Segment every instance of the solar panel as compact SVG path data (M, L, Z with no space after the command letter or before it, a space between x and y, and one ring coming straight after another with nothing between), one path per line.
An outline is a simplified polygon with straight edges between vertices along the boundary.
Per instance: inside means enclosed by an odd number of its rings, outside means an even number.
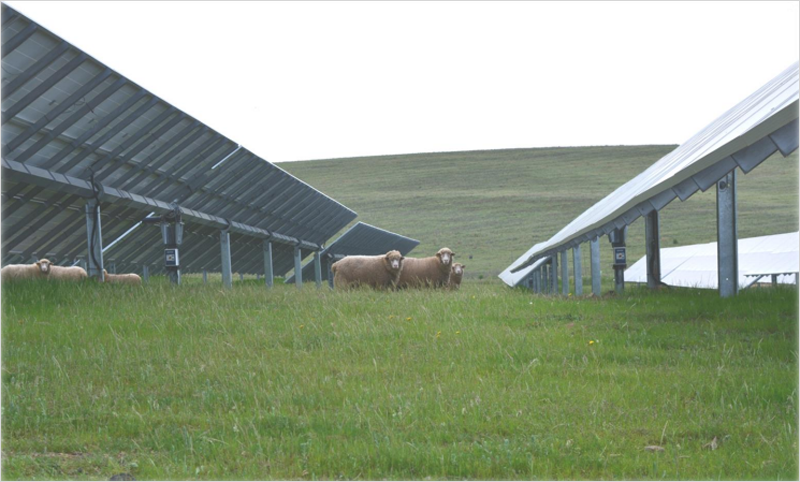
M380 255L392 250L400 251L404 256L413 250L420 242L414 239L390 232L362 222L358 222L344 233L327 247L319 253L322 259L338 259L351 255ZM314 275L314 266L312 260L302 267L302 279L312 279ZM322 279L327 281L327 270L322 269ZM286 279L286 283L294 283L294 274Z
M22 209L49 220L40 224L35 238L16 236L3 243L3 263L7 263L6 253L24 254L41 251L52 245L28 246L45 239L68 238L76 242L84 232L85 221L77 217L86 199L60 196L52 190L64 189L70 193L65 177L85 181L94 180L107 191L113 188L132 196L177 203L183 208L199 213L193 224L210 216L241 224L235 238L269 236L278 243L300 244L308 249L316 249L356 217L356 213L164 101L11 8L3 4L2 161L15 162L27 169L40 169L40 179L48 177L58 181L32 190L17 183L3 183L4 203L20 206L28 201L40 204L38 210ZM119 226L103 227L103 235L124 232L150 212L119 211L116 207L101 206L101 211L111 209L109 216L101 215L104 224L108 216L119 220ZM113 247L109 255L126 256L135 252L123 249L125 242L146 240L146 226ZM49 202L70 206L70 221L41 206ZM131 261L121 258L116 263L137 262L153 256L155 249L149 254L139 251ZM74 249L58 244L59 256L72 254ZM199 239L210 234L209 228L195 231ZM212 251L193 250L199 257ZM188 268L207 260L193 260Z
M778 275L797 273L800 269L800 232L738 239L739 285L746 286L755 281L753 276ZM718 285L717 266L717 242L660 249L662 282L671 286L717 289ZM647 283L646 256L639 260L626 270L624 276L626 282ZM781 278L780 283L795 283L794 275Z
M638 217L662 208L677 197L683 201L699 190L705 191L730 171L738 167L746 174L778 150L784 157L798 148L798 62L794 64L706 127L686 142L588 209L547 241L535 245L504 271L517 272L544 256L548 256L596 238L635 221Z

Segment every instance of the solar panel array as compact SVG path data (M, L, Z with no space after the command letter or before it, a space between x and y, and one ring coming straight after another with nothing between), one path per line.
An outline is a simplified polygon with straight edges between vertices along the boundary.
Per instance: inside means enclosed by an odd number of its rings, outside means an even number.
M358 222L333 242L320 253L321 259L340 259L346 256L355 255L381 255L395 249L405 256L421 243L414 239L390 232L362 222ZM302 279L314 279L314 269L313 260L302 267ZM327 280L327 270L322 269L322 279ZM294 283L294 275L287 279L285 283Z
M686 142L588 209L547 241L537 244L521 256L500 275L501 279L530 265L538 259L571 248L609 233L613 230L630 224L640 217L662 208L676 198L685 200L699 190L704 191L715 185L719 179L738 166L746 174L777 151L786 156L798 148L798 105L800 72L797 62L713 122Z
M747 286L755 281L754 275L783 275L789 273L797 273L800 269L800 232L780 234L740 239L738 245L739 286ZM674 286L713 289L718 288L717 263L717 242L660 249L660 258L662 274L661 281L667 285ZM639 260L626 270L624 276L626 282L647 283L646 256ZM795 283L795 276L783 276L778 283Z
M3 229L2 264L26 260L34 253L41 257L48 255L67 262L74 256L86 254L85 201L94 194L89 181L93 180L101 192L110 193L101 207L103 245L108 244L152 212L162 213L173 202L194 215L185 216L187 249L182 252L182 271L218 268L220 254L212 248L215 235L218 249L218 230L233 224L233 261L240 272L263 272L260 244L267 237L277 244L273 252L276 276L292 268L293 247L300 244L307 252L321 248L324 242L356 217L356 213L147 91L11 8L2 5L2 89ZM161 262L163 251L158 227L141 225L104 255L122 267ZM36 177L37 185L28 184L29 176ZM135 200L118 206L120 199Z

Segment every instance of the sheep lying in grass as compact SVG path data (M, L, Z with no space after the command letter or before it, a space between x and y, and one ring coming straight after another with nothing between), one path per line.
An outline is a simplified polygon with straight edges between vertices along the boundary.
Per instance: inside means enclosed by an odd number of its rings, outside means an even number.
M33 264L27 265L9 265L0 270L0 274L3 280L38 279L64 281L80 281L88 277L84 269L79 267L63 267L54 265L48 260L43 258Z
M452 266L451 272L449 280L448 287L453 290L457 290L460 286L462 279L464 271L465 265L458 263L454 263Z
M31 264L21 264L7 265L0 270L0 275L3 281L29 279L46 279L50 275L52 266L49 260L45 259L43 259Z
M413 258L409 258L405 259L403 268L398 283L398 287L402 288L413 287L443 287L447 286L450 276L451 270L451 264L455 255L450 249L445 247L439 250L435 256L417 259Z
M136 274L109 274L104 268L104 279L105 283L120 284L142 285L142 280L140 276Z
M390 289L395 287L404 265L404 258L399 251L393 250L384 255L374 256L348 256L332 265L331 270L334 276L334 287L338 289L344 289L352 286L365 285L378 289Z
M51 269L50 279L62 281L81 281L88 278L86 271L82 268L78 266L65 267L59 266L52 266Z

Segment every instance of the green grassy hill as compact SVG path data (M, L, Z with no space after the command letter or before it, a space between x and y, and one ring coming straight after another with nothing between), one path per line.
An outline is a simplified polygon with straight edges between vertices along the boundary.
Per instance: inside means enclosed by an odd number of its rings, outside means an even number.
M672 150L676 146L627 146L621 147L541 148L403 155L282 163L281 167L358 212L359 220L420 240L421 244L411 255L416 257L429 256L441 247L448 246L458 254L457 261L467 264L467 277L494 277L534 244L546 240L585 210ZM798 229L798 158L796 153L786 158L777 154L749 174L739 177L739 236L746 237L781 233ZM685 202L675 201L661 211L662 247L716 241L714 188L704 193L698 193ZM644 223L640 218L629 230L628 257L631 264L644 254ZM610 246L605 238L602 243L603 277L612 277ZM584 265L588 267L588 252L586 248Z

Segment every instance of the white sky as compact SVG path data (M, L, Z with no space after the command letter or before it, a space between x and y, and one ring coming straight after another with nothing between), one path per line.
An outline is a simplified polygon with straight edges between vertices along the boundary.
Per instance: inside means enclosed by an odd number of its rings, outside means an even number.
M158 96L271 162L407 153L552 146L680 144L800 58L800 2L442 2L375 3L247 2L12 2L8 4Z

